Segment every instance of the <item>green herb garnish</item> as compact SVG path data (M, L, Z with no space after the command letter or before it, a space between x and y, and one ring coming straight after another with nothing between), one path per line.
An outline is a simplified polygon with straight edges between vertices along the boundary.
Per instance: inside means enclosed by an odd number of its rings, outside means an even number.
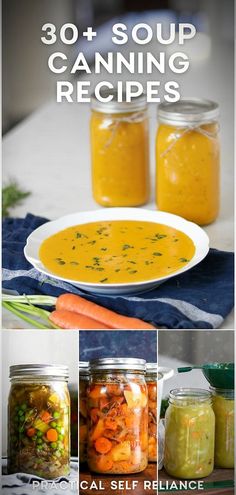
M9 210L22 202L22 200L29 196L31 194L30 192L21 190L16 181L11 181L8 185L3 188L2 193L2 217L6 217L10 216L10 212Z

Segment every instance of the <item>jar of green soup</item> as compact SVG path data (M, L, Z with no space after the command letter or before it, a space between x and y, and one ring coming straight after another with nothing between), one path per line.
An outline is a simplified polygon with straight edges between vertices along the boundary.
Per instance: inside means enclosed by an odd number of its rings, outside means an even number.
M234 389L221 389L212 387L211 391L213 395L213 411L214 409L216 423L215 428L215 465L220 468L234 468Z
M215 427L215 418L212 406L212 397L210 392L202 389L194 389L180 388L171 391L169 397L169 406L166 412L165 421L165 441L164 466L167 473L173 477L187 479L196 479L206 477L212 473L214 465L214 449Z

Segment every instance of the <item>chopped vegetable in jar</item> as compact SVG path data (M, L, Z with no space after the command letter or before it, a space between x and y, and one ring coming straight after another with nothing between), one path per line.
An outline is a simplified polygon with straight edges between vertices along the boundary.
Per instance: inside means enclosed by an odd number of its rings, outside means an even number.
M147 387L143 378L125 373L123 374L119 373L115 374L100 375L93 379L88 392L88 463L91 470L99 473L118 474L122 474L134 473L142 471L146 468L148 460L148 412Z
M234 468L234 390L226 390L220 391L219 389L215 389L213 393L213 408L215 415L216 424L215 435L215 465L220 468Z
M8 442L9 472L12 473L22 472L31 474L48 479L52 479L69 474L70 467L70 426L69 422L70 414L70 401L68 389L66 384L59 381L52 383L22 381L22 383L13 383L11 389L9 400L9 435Z
M195 479L208 476L213 471L214 463L214 450L215 420L214 413L211 404L211 395L209 392L196 389L179 389L170 393L170 403L165 415L165 441L164 464L165 469L169 475L177 478L190 479Z

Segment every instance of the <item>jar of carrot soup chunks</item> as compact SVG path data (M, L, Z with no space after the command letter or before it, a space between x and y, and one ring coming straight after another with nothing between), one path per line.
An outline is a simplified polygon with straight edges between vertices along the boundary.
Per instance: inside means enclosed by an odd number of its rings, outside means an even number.
M165 417L165 435L164 466L166 471L169 475L177 478L190 479L195 479L205 477L212 473L214 465L214 449L215 427L215 418L212 406L212 402L211 393L205 390L197 389L180 389L171 390L169 397L169 406L167 409Z
M157 372L158 366L157 368L157 363L146 363L146 379L148 391L148 458L149 462L157 462L157 450L158 446L157 441L157 427L158 429L157 420Z
M68 474L70 470L70 398L67 385L68 377L68 370L67 366L39 365L29 364L25 365L10 366L11 389L9 397L8 416L8 445L9 473L23 472L49 479L54 479Z
M86 462L87 458L87 394L89 379L89 363L80 361L79 366L79 462L82 463Z
M213 395L213 408L215 415L216 424L215 433L215 465L220 468L234 468L234 389L222 389L210 387Z
M105 358L92 361L90 365L91 374L88 395L88 465L91 470L98 473L119 474L126 474L140 472L146 468L148 461L148 394L145 379L145 361L141 359L123 358Z
M158 108L158 116L159 126L156 141L156 198L158 209L179 215L200 225L209 224L215 220L219 211L219 183L220 149L218 133L219 129L218 121L219 111L218 104L211 101L194 98L189 99L185 98L175 103L161 103Z
M103 206L137 206L145 204L149 198L149 140L147 106L145 94L136 98L132 101L127 103L123 94L123 102L118 102L117 92L113 90L105 90L100 94L107 99L112 97L112 101L100 102L93 95L92 99L91 134L92 177L93 195L96 202Z

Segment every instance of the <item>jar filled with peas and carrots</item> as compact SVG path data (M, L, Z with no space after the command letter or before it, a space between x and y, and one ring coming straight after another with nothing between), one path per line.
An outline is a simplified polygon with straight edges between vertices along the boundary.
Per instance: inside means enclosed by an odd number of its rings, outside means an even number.
M67 385L68 377L68 370L67 366L39 365L28 364L11 366L10 371L11 388L9 397L8 410L8 467L9 473L23 472L49 479L54 479L68 474L70 470L70 398Z
M143 471L147 467L148 459L148 394L145 379L145 361L141 359L125 358L105 358L92 361L90 365L90 382L88 392L88 465L91 470L98 473L119 474L129 474Z
M89 380L89 362L80 361L79 366L79 463L85 463L87 459L87 392Z
M158 370L157 363L146 363L146 379L148 391L148 458L149 462L157 462L157 452L158 448L157 441L157 427L158 429L157 420L157 384Z

